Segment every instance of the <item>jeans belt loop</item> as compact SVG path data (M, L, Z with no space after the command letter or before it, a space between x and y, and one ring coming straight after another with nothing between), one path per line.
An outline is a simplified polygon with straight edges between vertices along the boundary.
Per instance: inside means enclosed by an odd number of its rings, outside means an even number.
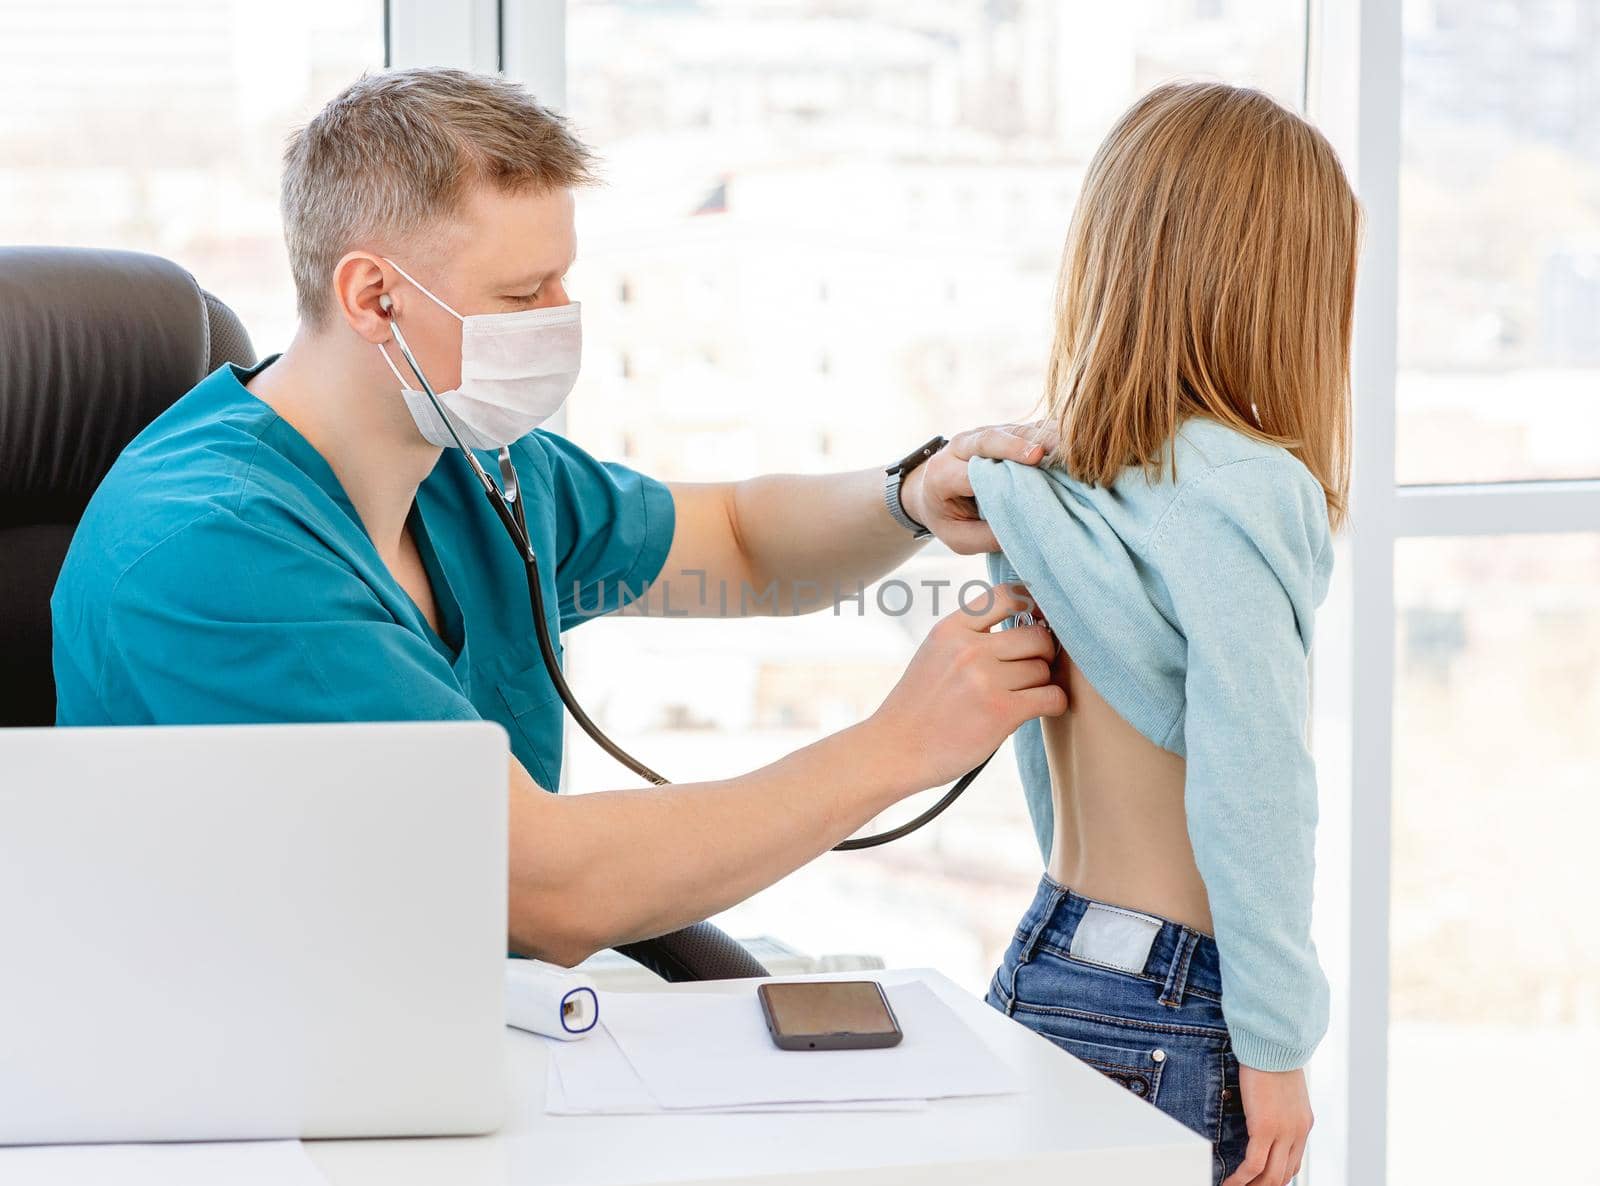
M1068 891L1060 886L1051 886L1049 898L1040 909L1039 916L1020 949L1018 961L1019 965L1030 962L1042 937L1042 932L1053 918L1057 909Z
M1172 960L1159 1002L1168 1007L1177 1008L1183 1003L1192 958L1200 937L1199 933L1186 926L1181 928L1180 938Z

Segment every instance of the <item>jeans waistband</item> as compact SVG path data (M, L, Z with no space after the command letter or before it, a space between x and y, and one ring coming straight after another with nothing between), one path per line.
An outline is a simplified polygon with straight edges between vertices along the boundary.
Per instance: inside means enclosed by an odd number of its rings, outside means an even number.
M1029 958L1041 945L1067 956L1122 971L1163 984L1162 1001L1176 1006L1188 991L1196 991L1220 1001L1222 990L1218 950L1213 938L1184 924L1083 896L1045 875L1017 930L1017 940L1024 945L1023 959Z

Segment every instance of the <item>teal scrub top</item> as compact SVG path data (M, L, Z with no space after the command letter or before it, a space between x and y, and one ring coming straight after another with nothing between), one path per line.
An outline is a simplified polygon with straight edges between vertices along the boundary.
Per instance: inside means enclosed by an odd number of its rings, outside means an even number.
M507 728L513 752L542 787L556 789L562 760L563 709L539 656L522 561L461 454L447 449L419 489L409 522L432 585L441 625L437 634L385 566L330 467L303 436L243 386L255 371L227 365L210 375L146 428L116 461L81 519L51 601L58 725L87 725L491 719ZM626 603L658 576L674 534L674 504L666 486L618 464L599 462L560 436L540 430L513 445L552 636ZM478 454L491 473L498 473L492 454Z

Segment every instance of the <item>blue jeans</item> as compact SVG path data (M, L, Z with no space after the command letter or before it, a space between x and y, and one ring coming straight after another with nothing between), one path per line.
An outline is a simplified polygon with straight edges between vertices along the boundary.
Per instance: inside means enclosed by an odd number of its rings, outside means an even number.
M1239 1068L1222 1014L1218 951L1214 939L1181 924L1084 898L1045 875L991 983L988 1002L1213 1142L1213 1183L1219 1183L1242 1162L1248 1136L1239 1096Z

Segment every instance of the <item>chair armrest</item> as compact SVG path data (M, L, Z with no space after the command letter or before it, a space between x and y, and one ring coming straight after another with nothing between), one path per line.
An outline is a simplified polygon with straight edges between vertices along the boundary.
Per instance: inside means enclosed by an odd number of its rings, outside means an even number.
M663 936L618 946L614 949L670 982L768 977L769 971L734 939L712 924L700 922Z

